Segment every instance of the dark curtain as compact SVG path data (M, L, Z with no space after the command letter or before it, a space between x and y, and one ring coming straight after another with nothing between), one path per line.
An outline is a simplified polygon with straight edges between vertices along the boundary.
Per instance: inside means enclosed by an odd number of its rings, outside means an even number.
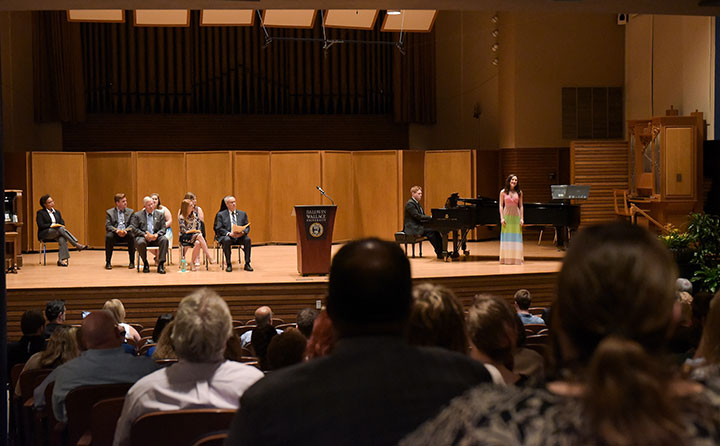
M66 21L66 11L33 12L33 53L34 113L36 122L48 122L52 121L73 122L84 121L86 112L85 101L85 87L82 70L83 60L81 53L80 25Z
M436 70L435 47L435 35L434 30L429 33L413 33L403 34L405 56L399 51L394 52L394 121L401 123L409 123L432 124L436 122Z
M399 35L380 32L381 16L375 29L371 31L327 29L327 38L345 41L323 49L322 39L323 33L319 17L313 29L267 29L272 40L268 45L264 30L257 24L252 27L200 27L198 11L192 11L190 27L134 27L129 10L127 23L116 24L98 23L71 24L66 22L64 12L36 12L36 110L40 120L81 120L86 108L88 113L297 114L394 114L397 122L431 123L435 121L435 55L434 34L404 34L406 55L402 56L394 45Z

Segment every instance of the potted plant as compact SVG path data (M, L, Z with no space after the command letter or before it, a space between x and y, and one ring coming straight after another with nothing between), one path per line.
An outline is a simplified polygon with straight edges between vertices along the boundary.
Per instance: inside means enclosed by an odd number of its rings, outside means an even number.
M717 289L720 282L720 217L715 215L699 213L691 213L687 233L694 238L692 244L694 249L692 263L696 268L692 281L698 284L700 289L713 292Z
M678 266L680 276L689 278L692 277L695 269L693 261L695 250L695 239L693 234L686 232L682 232L669 223L666 227L666 233L659 236L659 238L672 254Z

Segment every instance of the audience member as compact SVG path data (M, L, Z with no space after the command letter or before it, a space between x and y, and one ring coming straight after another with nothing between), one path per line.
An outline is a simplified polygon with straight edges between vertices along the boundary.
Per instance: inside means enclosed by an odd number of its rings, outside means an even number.
M322 311L315 320L311 335L308 339L305 354L306 360L325 356L331 353L337 340L338 336L326 311Z
M314 323L319 314L318 310L311 308L303 308L297 313L296 320L297 327L300 332L308 339L309 339L312 333Z
M689 293L691 296L693 293L693 289L692 282L689 280L685 278L678 278L676 281L676 291Z
M214 292L207 289L201 289L184 298L179 304L171 337L179 362L150 374L141 379L128 391L115 433L114 446L130 445L130 432L133 421L143 414L155 411L204 408L234 409L238 407L239 399L244 391L264 375L254 367L223 359L227 340L232 336L232 318L226 302Z
M112 315L119 327L121 327L124 331L125 339L134 341L134 343L138 343L141 338L139 334L135 328L125 322L126 311L122 302L118 299L110 299L104 303L103 309Z
M145 356L153 356L160 338L161 334L166 326L174 319L173 313L162 313L157 319L153 331L151 339L146 343L151 344L156 344L149 347L146 351Z
M500 372L503 384L515 384L522 385L527 378L521 376L513 371L514 365L514 354L516 350L517 336L514 313L510 307L502 298L489 295L476 295L468 314L468 330L469 336L475 348L474 356L486 364L490 364Z
M161 333L154 351L151 355L154 360L177 359L177 357L171 339L174 328L175 322L174 320L167 324Z
M264 371L268 370L267 357L267 350L271 341L274 336L278 335L276 329L270 325L267 324L259 328L252 330L251 344L259 363L260 369Z
M242 346L245 347L251 342L252 332L267 325L272 325L273 319L273 314L271 308L268 306L262 306L257 308L254 314L254 319L257 327L252 330L246 332L241 335ZM283 331L276 329L277 334L279 334Z
M268 347L266 357L267 369L272 371L300 363L303 361L307 340L301 332L293 329L272 337Z
M717 406L720 396L717 386L712 388L678 378L662 353L674 320L676 266L666 248L646 228L618 222L585 228L573 238L558 278L558 294L555 302L552 335L558 337L560 365L564 368L563 381L549 383L547 389L478 387L452 402L443 412L403 441L404 445L449 445L472 444L482 441L494 444L678 445L683 444L718 444L720 440L720 413Z
M71 327L58 327L47 341L47 348L32 355L26 362L22 372L42 368L49 369L53 369L79 356L80 350L77 339L77 328ZM15 388L15 392L17 396L21 395L20 383L18 382Z
M7 344L7 361L8 379L10 375L9 372L14 365L25 363L33 355L45 349L46 345L45 337L42 335L45 328L45 320L42 313L36 310L29 310L24 312L21 318L21 330L23 334L19 341Z
M720 299L713 298L710 303L710 308L699 345L693 359L689 364L693 369L690 374L691 378L701 381L707 381L710 379L720 377Z
M439 347L466 355L469 351L469 346L465 323L465 315L463 307L451 290L445 287L429 283L425 283L413 287L413 300L405 335L407 342L412 345L423 346L432 346Z
M516 349L513 358L513 371L519 375L528 377L527 385L539 385L545 383L545 358L539 353L531 349L526 347L526 334L524 326L519 316L515 314L516 329L517 337Z
M410 313L412 284L409 261L397 244L376 239L366 239L348 243L335 254L331 267L327 301L327 311L340 337L331 355L273 372L246 391L241 398L240 407L233 421L226 445L313 445L338 444L349 445L394 444L406 433L434 414L451 399L476 384L491 380L484 365L464 355L437 348L410 346L401 338Z
M43 334L46 339L49 338L53 331L64 323L66 318L66 302L63 300L53 300L46 303L45 314L47 321Z
M158 368L150 358L131 356L125 353L121 346L124 340L124 335L111 315L103 310L90 313L82 322L82 339L87 349L78 357L56 368L34 391L35 407L41 407L45 405L45 389L49 383L55 382L52 397L52 408L57 420L61 422L66 422L67 418L65 410L65 397L74 388L87 385L118 383L132 383Z
M520 289L515 294L514 299L515 303L514 304L516 312L517 312L524 324L545 324L544 320L537 316L531 314L529 311L531 304L531 295L529 291L525 289Z

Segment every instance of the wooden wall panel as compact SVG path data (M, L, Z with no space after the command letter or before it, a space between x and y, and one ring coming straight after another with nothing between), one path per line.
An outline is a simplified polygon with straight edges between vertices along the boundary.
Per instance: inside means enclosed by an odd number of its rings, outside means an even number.
M507 176L511 173L517 175L524 197L524 202L551 202L551 185L560 183L560 163L559 158L560 148L528 148L526 149L501 149L501 169L500 178L503 185Z
M88 194L87 206L88 218L88 244L94 248L104 249L105 232L105 211L114 206L114 194L119 193L126 193L128 201L128 207L138 211L143 205L138 206L135 176L135 161L132 152L94 152L86 154L87 162L87 172Z
M32 225L28 225L32 235L34 249L38 250L40 246L35 225L35 215L39 207L39 198L45 194L51 194L55 202L56 209L60 210L68 230L83 243L87 240L87 205L87 191L85 157L85 153L61 152L33 152L31 156L32 162L32 189L31 212L25 220L32 220Z
M186 177L185 152L143 152L137 153L136 162L137 182L136 201L138 205L138 210L142 208L143 198L153 193L159 193L163 206L167 206L172 215L173 245L177 247L179 230L177 222L177 212L181 202L187 190Z
M417 150L404 150L398 152L400 160L401 175L400 184L400 188L398 195L400 202L400 208L398 226L398 230L402 229L404 222L404 207L405 203L410 197L410 188L416 185L425 188L425 178L424 174L425 164L425 151ZM421 204L425 209L426 198L424 195Z
M233 159L230 151L222 152L187 152L186 157L187 185L187 192L192 192L196 195L198 206L202 208L205 216L206 233L208 245L212 247L214 235L213 227L215 215L219 209L223 197L231 193L231 189L233 185ZM178 214L180 204L178 203L174 216Z
M36 236L35 231L33 231L34 225L35 212L39 206L32 201L31 169L30 152L11 152L9 153L3 153L5 189L17 189L23 191L22 204L23 226L21 230L21 251L27 251L32 249L32 241Z
M233 152L233 187L231 192L236 198L238 208L246 212L251 226L250 238L254 244L271 241L271 233L270 204L271 200L270 189L270 152ZM221 202L217 202L215 210L216 213Z
M389 240L393 239L394 233L402 228L401 212L403 204L402 199L399 195L399 156L397 151L369 151L367 152L353 152L353 169L355 202L356 238L369 237L377 237Z
M355 234L354 203L353 199L352 152L324 151L322 155L322 187L329 196L333 198L337 207L334 230L333 241L339 242L353 239ZM328 199L322 198L322 204L331 204Z
M425 204L424 209L427 215L431 213L430 209L443 207L448 197L453 193L457 192L462 197L473 197L473 158L471 150L446 150L444 151L428 151L425 155L425 188L424 192Z
M570 148L571 170L571 183L579 185L590 185L589 199L577 202L581 205L581 225L592 224L615 219L613 200L613 189L628 190L628 162L629 146L627 141L573 141Z
M296 222L293 211L295 205L312 205L321 204L320 195L315 186L321 185L321 159L320 152L271 152L271 198L270 202L271 210L271 239L278 243L296 243Z
M504 178L501 178L500 167L500 151L496 150L476 150L476 174L477 178L476 185L476 194L482 196L497 199L499 195L499 192L503 185Z

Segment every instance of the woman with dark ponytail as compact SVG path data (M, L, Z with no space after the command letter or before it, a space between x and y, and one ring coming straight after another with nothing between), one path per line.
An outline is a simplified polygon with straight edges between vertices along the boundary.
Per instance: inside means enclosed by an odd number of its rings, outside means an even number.
M553 305L553 335L558 346L563 378L539 389L479 387L454 400L439 416L423 425L401 443L409 445L437 444L508 445L701 445L720 444L720 390L711 384L706 387L694 382L683 380L666 359L664 348L677 322L674 289L677 270L668 252L647 230L624 223L614 223L585 229L576 236L566 256L558 281L558 296Z

